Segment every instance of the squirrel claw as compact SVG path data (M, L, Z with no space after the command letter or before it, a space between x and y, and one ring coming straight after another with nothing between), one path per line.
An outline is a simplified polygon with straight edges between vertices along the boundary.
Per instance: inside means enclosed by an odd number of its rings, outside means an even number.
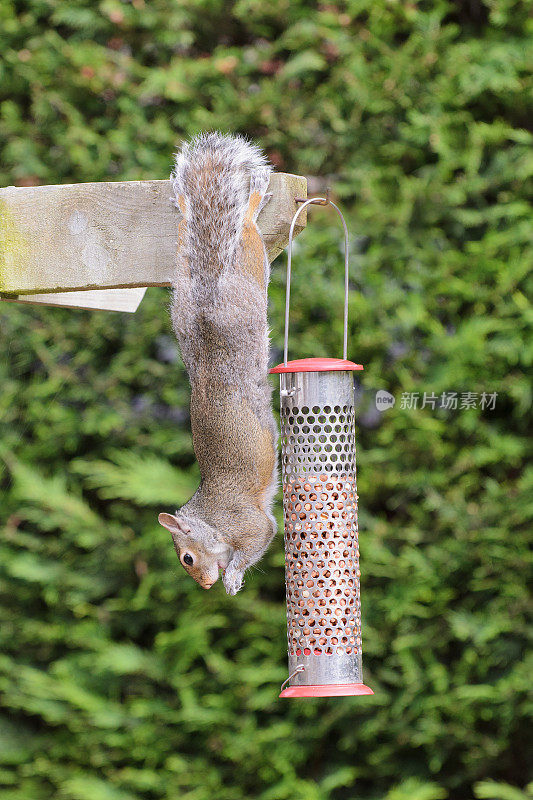
M228 595L235 595L241 588L243 584L243 573L233 569L227 568L223 576L223 583Z

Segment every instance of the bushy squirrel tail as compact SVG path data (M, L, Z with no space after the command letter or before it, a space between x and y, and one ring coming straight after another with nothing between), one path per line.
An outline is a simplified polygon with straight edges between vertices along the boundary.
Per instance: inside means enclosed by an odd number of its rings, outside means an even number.
M199 135L182 146L176 157L171 179L175 202L182 212L186 223L181 244L192 273L207 279L215 272L219 274L225 269L233 267L249 202L251 179L260 174L267 184L271 168L261 150L241 136L232 136L214 132Z

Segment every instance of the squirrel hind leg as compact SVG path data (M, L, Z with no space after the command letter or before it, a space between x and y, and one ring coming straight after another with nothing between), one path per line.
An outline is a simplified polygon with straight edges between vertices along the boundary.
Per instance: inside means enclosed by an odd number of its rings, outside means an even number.
M255 222L259 214L272 197L272 193L267 193L267 189L269 184L271 171L266 167L254 171L251 175L250 180L250 192L247 211L245 220L251 222Z
M256 223L259 214L272 197L272 193L266 193L270 177L270 168L263 168L254 171L251 175L250 182L250 191L247 210L244 219L241 239L242 245L240 256L240 268L245 274L254 278L262 289L266 290L269 277L269 263L264 243Z

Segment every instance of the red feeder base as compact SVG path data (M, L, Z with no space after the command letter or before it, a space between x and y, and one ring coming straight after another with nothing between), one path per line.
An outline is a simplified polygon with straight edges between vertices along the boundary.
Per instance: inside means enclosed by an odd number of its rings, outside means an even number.
M323 697L344 696L367 695L373 695L374 693L370 688L361 683L356 683L352 684L340 684L320 685L298 686L289 686L280 693L279 697Z

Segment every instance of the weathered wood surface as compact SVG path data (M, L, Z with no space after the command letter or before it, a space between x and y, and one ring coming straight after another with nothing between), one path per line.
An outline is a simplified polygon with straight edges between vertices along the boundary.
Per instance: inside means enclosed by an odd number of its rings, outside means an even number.
M95 289L159 286L168 286L171 282L176 257L177 233L180 214L170 201L171 191L168 179L130 182L111 182L31 187L11 187L0 189L0 291L17 295ZM272 261L287 245L290 222L297 208L295 197L306 197L307 183L304 177L276 172L271 178L269 189L273 196L257 220ZM298 220L297 234L305 225L305 211Z
M128 312L133 314L140 305L146 291L146 287L137 288L77 291L60 293L17 295L0 297L0 301L15 302L82 309Z

